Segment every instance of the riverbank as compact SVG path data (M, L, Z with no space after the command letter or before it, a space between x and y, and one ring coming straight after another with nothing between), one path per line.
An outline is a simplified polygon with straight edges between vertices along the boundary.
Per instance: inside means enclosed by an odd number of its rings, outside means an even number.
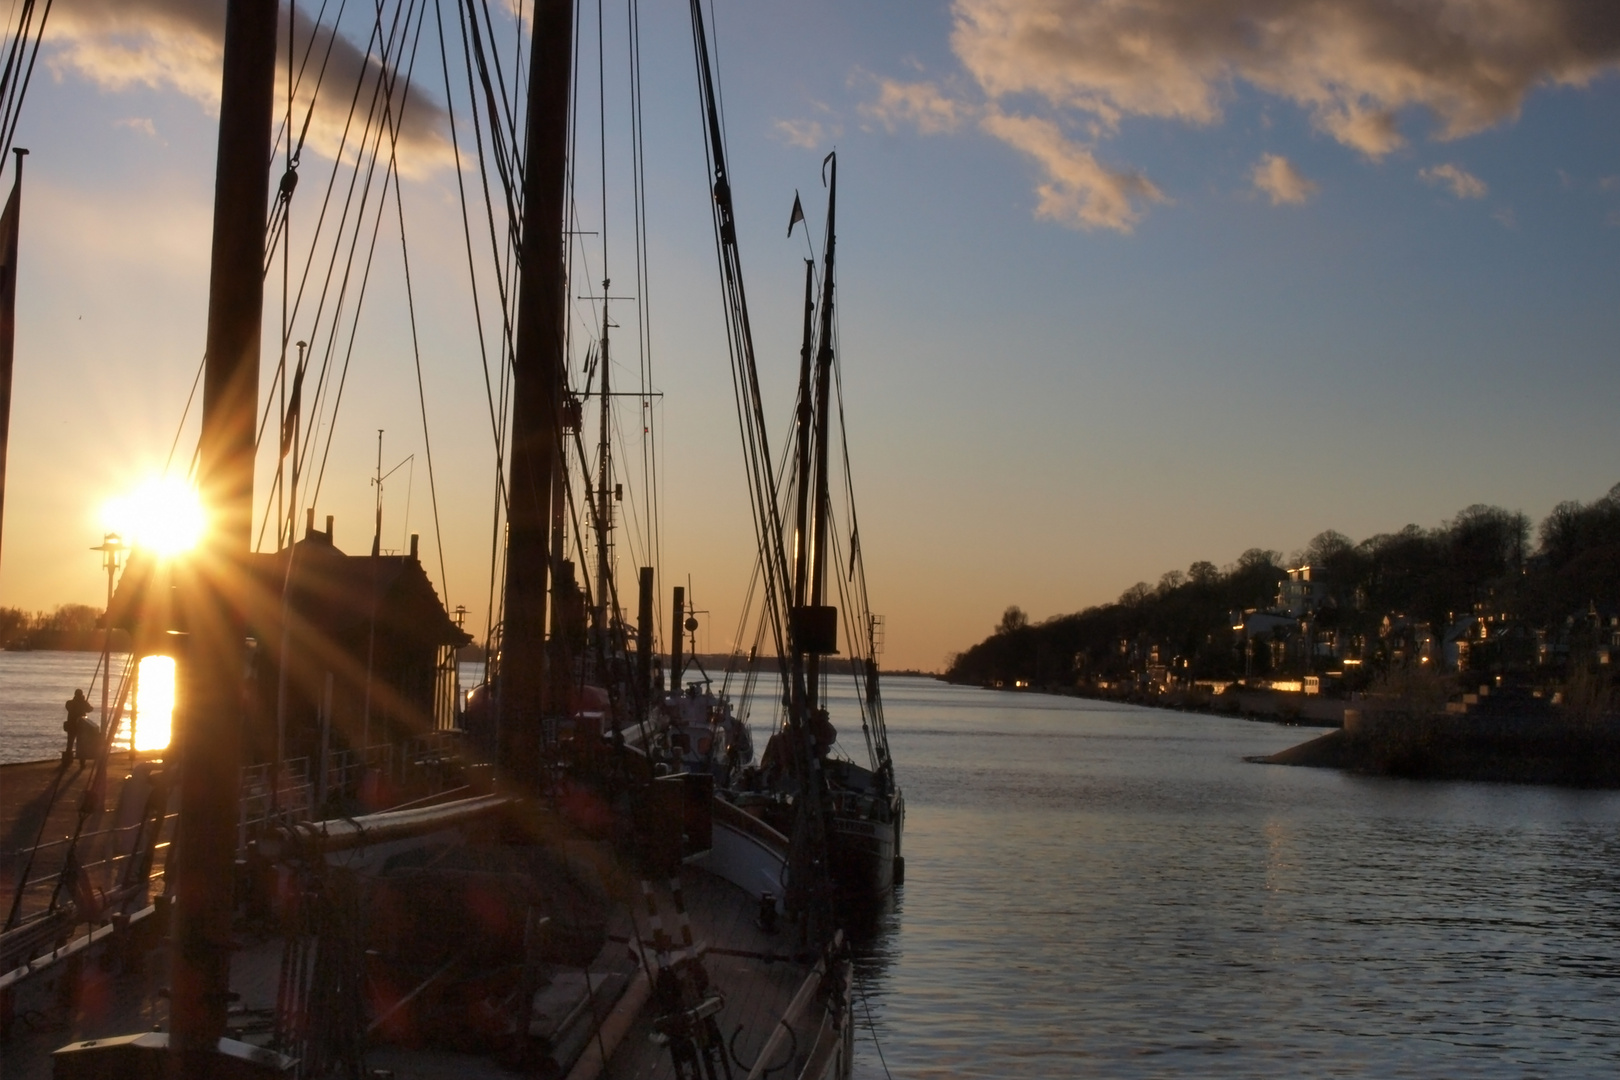
M1153 691L1120 687L1103 688L1080 686L984 687L1002 692L1044 694L1210 715L1242 718L1294 726L1337 728L1343 726L1346 709L1355 707L1341 699L1268 690L1240 688L1234 685L1219 695L1199 688Z
M1479 781L1594 789L1620 789L1620 735L1610 727L1583 727L1557 722L1485 729L1438 715L1398 727L1384 724L1368 730L1336 730L1272 755L1248 758L1258 763L1338 769L1360 774L1418 779Z

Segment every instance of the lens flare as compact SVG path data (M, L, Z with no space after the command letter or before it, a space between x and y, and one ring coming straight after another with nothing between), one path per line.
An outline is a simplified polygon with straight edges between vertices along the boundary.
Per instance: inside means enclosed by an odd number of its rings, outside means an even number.
M108 528L118 533L131 546L146 549L166 558L192 549L201 538L205 525L205 516L196 492L178 478L162 477L150 479L130 494L112 499L106 505L103 517Z
M165 750L170 743L173 708L175 703L175 660L167 656L147 656L139 661L134 724L135 751L141 752Z

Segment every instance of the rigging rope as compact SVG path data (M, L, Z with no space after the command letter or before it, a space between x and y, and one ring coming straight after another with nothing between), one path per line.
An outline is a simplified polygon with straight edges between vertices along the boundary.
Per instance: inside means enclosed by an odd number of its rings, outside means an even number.
M54 0L46 0L37 28L33 24L33 15L36 7L35 0L24 0L15 33L8 48L5 68L0 74L0 129L0 161L10 154L22 110ZM17 65L24 51L28 51L28 60L19 80ZM31 35L33 48L28 49Z

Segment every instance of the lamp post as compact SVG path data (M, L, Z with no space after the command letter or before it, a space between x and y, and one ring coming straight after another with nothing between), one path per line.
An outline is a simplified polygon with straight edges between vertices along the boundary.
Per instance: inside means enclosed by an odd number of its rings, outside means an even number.
M121 565L123 555L129 550L118 533L106 533L103 544L90 548L103 554L103 567L107 573L107 600L103 616L103 646L101 664L102 675L101 728L103 738L110 737L111 731L109 720L110 700L110 648L112 628L110 618L117 572Z

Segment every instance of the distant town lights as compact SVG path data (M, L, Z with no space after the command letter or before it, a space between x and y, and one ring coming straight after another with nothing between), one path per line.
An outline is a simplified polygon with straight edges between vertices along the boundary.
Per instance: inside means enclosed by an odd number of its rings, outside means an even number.
M122 536L132 547L144 549L165 557L176 555L193 548L202 537L206 518L196 492L181 480L171 477L153 477L129 494L109 500L103 514L107 527Z

